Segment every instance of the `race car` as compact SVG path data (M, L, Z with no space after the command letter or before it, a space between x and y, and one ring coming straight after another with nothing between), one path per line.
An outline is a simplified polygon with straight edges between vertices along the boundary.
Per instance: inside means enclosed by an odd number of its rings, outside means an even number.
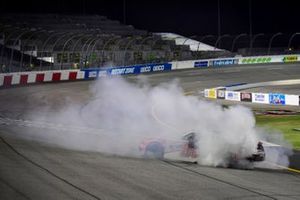
M141 142L139 146L139 150L143 153L144 158L150 158L163 159L166 154L174 152L180 152L181 158L191 158L192 161L195 162L199 155L198 150L197 152L198 146L197 147L198 141L196 133L192 132L184 135L180 141L172 140L166 140L159 138L155 138L147 139ZM228 162L228 167L234 167L240 165L241 161L244 161L252 163L255 162L260 162L265 160L265 152L263 142L258 141L256 150L252 154L246 157L242 157L240 153L236 152L237 153L230 153L227 158Z

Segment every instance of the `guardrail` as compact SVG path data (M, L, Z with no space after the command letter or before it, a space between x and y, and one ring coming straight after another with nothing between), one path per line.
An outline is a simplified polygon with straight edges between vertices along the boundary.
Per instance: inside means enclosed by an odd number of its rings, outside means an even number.
M93 79L101 77L109 76L122 75L134 75L152 72L159 72L175 70L181 69L200 68L220 67L236 65L255 64L280 63L296 62L300 61L300 55L276 55L274 56L266 56L244 57L221 58L215 59L196 60L182 61L176 61L164 63L148 64L128 66L122 66L103 68L93 68L77 70L66 70L44 71L19 72L11 73L4 73L0 74L0 87L9 87L15 85L24 85L36 83L54 82L65 81L73 81L87 79Z

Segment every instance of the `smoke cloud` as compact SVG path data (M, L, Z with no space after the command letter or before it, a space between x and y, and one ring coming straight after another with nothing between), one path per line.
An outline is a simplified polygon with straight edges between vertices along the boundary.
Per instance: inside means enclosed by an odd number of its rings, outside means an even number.
M254 153L258 140L268 140L272 142L283 141L282 138L272 138L264 131L255 127L255 119L251 110L241 106L233 106L226 109L214 103L202 100L195 96L186 96L178 81L176 80L153 87L148 84L146 78L142 78L136 83L132 83L120 77L98 79L89 89L88 96L84 97L84 102L68 98L63 99L63 106L53 112L53 106L44 106L43 113L28 113L32 120L56 124L57 130L50 129L34 137L42 141L73 149L96 151L112 154L141 157L138 147L143 140L150 138L161 138L167 141L181 141L183 135L192 131L197 132L199 158L197 163L213 166L228 166L228 155L238 152L241 157L245 157ZM281 151L273 150L272 155L272 161L287 165L288 161L286 153Z

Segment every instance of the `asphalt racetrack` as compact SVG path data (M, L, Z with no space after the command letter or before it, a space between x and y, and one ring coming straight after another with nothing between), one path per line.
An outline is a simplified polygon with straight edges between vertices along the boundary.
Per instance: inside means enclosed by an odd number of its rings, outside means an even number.
M40 142L35 136L44 132L42 127L15 126L13 122L20 123L19 119L30 120L25 114L32 109L45 114L59 110L65 102L61 102L61 96L67 96L78 102L84 102L89 95L89 87L94 81L81 81L65 83L37 85L26 87L19 87L0 90L0 199L300 199L300 175L297 171L293 172L287 170L261 169L245 170L207 167L189 163L132 158L87 151L75 151ZM259 66L255 65L238 67L227 67L215 69L194 69L145 75L151 84L155 85L177 78L187 94L202 96L199 92L206 88L221 86L244 82L251 83L277 80L298 79L300 72L300 64L291 64L283 65L275 65ZM299 157L295 159L294 167L298 167ZM134 82L137 77L131 76L127 79ZM40 108L52 101L46 110ZM289 109L299 110L298 106ZM54 134L63 134L62 130ZM258 108L258 104L253 107Z

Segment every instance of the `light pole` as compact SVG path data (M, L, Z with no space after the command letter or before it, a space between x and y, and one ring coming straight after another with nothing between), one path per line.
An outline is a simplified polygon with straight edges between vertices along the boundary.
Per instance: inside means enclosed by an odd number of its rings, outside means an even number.
M214 49L216 49L218 44L221 40L222 38L226 37L230 37L230 35L226 34L223 35L218 37L218 38L214 46Z
M221 36L221 21L220 6L220 0L217 1L217 6L218 20L218 38L222 37Z
M258 33L260 34L255 34L251 40L250 41L250 56L252 52L253 45L256 39L257 38L261 36L264 36L264 33Z
M232 43L231 52L233 52L236 41L240 38L244 36L248 36L247 35L246 33L242 33L242 34L237 35L234 39Z
M269 42L268 50L267 55L271 54L270 53L271 46L274 39L276 37L280 35L284 35L280 32L279 32L275 34L271 37L271 38Z
M288 48L287 46L289 52L290 48L292 40L296 35L300 35L300 33L298 32L296 33L294 33L290 38L288 44Z

